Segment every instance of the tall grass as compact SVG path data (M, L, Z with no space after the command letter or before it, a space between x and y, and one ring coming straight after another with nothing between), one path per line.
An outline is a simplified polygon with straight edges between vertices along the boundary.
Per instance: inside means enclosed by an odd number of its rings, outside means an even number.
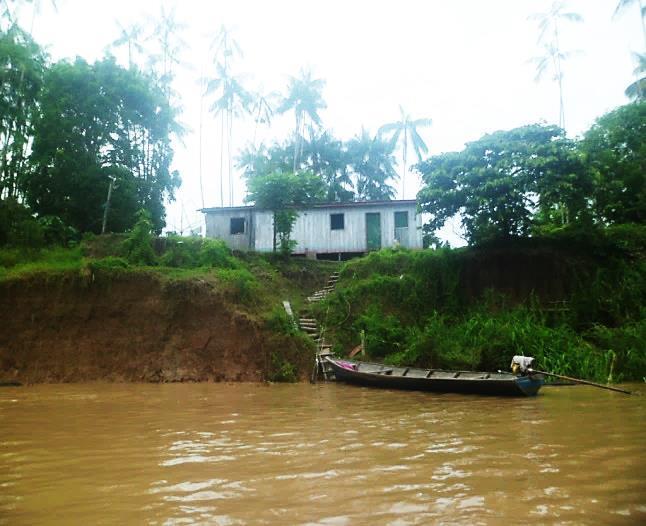
M604 234L592 240L579 238L570 247L565 239L527 242L518 247L426 251L384 250L345 264L336 293L318 307L320 319L325 319L333 339L347 350L357 345L361 331L365 331L367 351L373 358L403 365L464 369L507 370L512 355L521 354L536 357L540 367L553 372L601 381L641 379L646 373L646 323L644 319L646 299L646 263L642 255L643 228L631 227L618 241ZM536 256L560 271L548 281L533 280L534 269L510 268L511 276L502 276L493 265L510 261L530 261ZM504 290L485 290L476 295L485 276L494 275L509 287ZM555 301L560 308L551 308Z

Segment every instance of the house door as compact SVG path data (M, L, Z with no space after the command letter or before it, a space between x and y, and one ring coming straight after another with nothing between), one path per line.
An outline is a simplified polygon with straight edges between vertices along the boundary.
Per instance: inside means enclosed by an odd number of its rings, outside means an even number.
M381 228L380 213L366 213L366 228L367 250L379 250L381 247Z

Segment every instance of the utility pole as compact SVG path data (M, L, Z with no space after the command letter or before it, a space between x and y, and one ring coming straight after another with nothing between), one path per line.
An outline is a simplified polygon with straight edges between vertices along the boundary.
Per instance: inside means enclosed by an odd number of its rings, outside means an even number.
M114 183L117 177L112 176L108 176L110 180L106 202L104 207L104 211L102 225L101 234L105 234L106 228L109 209Z

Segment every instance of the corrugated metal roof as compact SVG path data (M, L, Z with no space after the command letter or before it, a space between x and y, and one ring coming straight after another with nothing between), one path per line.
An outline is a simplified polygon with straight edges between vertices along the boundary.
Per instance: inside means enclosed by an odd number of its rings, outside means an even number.
M298 210L302 210L328 208L369 207L378 206L389 206L396 207L404 205L416 205L416 200L382 200L380 201L375 200L371 201L340 202L326 203L319 203L301 207L293 207ZM255 210L260 211L267 210L250 205L247 206L205 208L197 210L203 213L222 213L236 211L248 211Z

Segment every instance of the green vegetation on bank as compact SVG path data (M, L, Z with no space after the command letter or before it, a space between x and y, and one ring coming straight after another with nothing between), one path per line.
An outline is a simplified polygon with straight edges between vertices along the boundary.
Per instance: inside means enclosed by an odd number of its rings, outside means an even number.
M478 248L427 250L422 251L384 250L345 264L335 293L318 307L318 316L326 325L337 352L342 353L360 344L361 331L365 332L366 351L371 359L412 366L487 370L508 369L511 356L518 354L535 356L542 367L551 371L602 381L641 380L646 372L646 354L643 347L646 335L646 264L644 258L646 227L601 228L588 236L564 235L530 239Z
M143 212L131 233L99 236L86 235L82 242L72 247L6 248L0 249L0 285L14 281L28 282L43 279L65 282L75 280L101 287L120 280L157 279L173 293L196 282L204 283L220 298L224 308L252 320L263 334L263 348L267 355L267 381L294 381L309 374L315 346L310 338L298 330L284 311L282 300L289 299L297 312L301 308L308 292L321 287L335 263L291 259L278 255L235 254L221 241L190 237L173 236L158 238L153 235L149 216Z

